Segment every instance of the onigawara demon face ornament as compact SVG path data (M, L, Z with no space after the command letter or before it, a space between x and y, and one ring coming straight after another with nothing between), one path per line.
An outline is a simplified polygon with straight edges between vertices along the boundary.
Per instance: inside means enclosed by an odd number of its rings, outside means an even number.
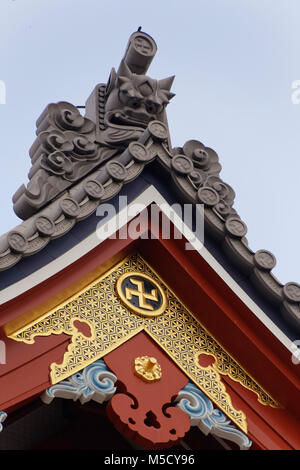
M123 59L117 74L113 68L111 74L107 88L107 94L108 96L105 108L105 120L108 125L110 124L141 127L146 128L149 122L153 120L157 120L164 121L163 114L165 109L171 98L175 96L170 90L175 76L160 80L155 80L145 75L139 75L131 72L131 71Z

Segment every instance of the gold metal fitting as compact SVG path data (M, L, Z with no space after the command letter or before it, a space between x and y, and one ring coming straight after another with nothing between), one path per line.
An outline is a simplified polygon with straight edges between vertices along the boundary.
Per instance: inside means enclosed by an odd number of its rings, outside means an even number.
M161 367L157 362L156 358L147 356L143 356L141 357L137 357L134 361L134 372L136 376L147 382L155 382L161 379L162 375Z

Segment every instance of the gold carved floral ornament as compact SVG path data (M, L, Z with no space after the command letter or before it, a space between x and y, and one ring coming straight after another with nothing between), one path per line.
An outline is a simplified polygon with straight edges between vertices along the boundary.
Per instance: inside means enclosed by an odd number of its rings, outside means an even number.
M156 382L160 380L162 376L162 372L161 367L157 362L156 358L147 356L137 357L134 361L134 371L135 375L145 381L150 383L152 382Z

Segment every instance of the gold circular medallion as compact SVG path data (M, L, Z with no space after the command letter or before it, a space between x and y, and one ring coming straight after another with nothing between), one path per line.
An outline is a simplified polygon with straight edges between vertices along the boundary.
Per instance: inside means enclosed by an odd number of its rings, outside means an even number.
M127 308L132 312L138 314L149 317L155 317L161 315L167 307L167 301L165 293L159 284L148 275L135 271L137 272L128 272L121 275L116 284L116 290L118 295Z

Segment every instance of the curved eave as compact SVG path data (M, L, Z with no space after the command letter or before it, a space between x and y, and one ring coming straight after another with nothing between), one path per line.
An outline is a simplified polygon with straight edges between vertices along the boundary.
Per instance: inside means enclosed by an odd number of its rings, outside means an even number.
M300 329L300 321L297 316L299 305L284 298L283 287L271 273L259 268L255 265L255 255L243 240L238 240L227 235L221 221L214 234L210 217L215 215L210 211L206 211L204 244L207 252L211 257L211 264L216 263L223 268L222 277L231 279L252 301L266 317L265 323L274 324L289 340L289 347L291 347L291 342L297 339ZM32 287L33 278L38 282L46 276L52 276L58 270L65 268L65 263L70 264L84 254L81 247L85 247L89 236L93 237L101 218L96 216L96 207L94 213L83 221L77 222L73 228L59 238L51 241L42 249L38 253L25 257L14 266L0 274L0 286L1 292L0 305L21 294ZM162 173L152 164L131 184L124 186L118 195L109 201L118 213L120 196L126 196L129 205L144 192L150 185L156 188L157 193L166 200L168 204L172 205L180 200L178 193ZM222 228L222 237L220 240L220 224Z

